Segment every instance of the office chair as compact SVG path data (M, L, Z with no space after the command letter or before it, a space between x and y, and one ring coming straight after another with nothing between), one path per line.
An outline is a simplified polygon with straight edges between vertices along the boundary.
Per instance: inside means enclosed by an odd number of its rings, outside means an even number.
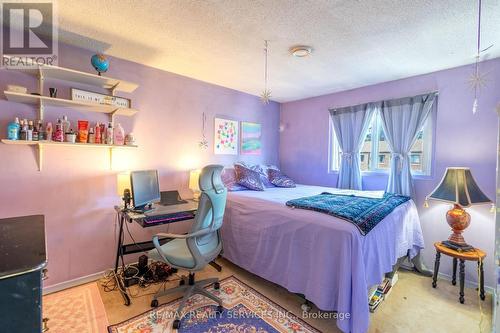
M187 300L194 294L200 294L213 300L218 303L217 312L222 313L224 309L221 300L204 289L208 285L213 284L216 290L220 288L218 277L195 282L195 272L203 269L222 252L222 240L220 234L226 202L227 191L222 182L221 178L222 166L216 165L210 165L203 168L199 180L199 187L201 192L198 208L190 233L181 235L177 234L162 233L156 234L153 238L153 242L156 249L149 252L149 257L154 260L165 262L172 267L189 271L188 285L182 279L178 287L160 292L154 295L151 303L151 307L157 307L159 297L179 292L185 292L183 297L176 313L173 328L177 330L180 326L180 314ZM159 239L164 237L174 239L160 246Z

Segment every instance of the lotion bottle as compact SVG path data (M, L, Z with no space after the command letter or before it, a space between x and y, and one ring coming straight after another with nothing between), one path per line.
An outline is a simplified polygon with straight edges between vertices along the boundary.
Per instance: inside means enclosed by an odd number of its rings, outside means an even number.
M114 129L114 144L117 145L124 145L124 140L125 133L124 135L124 130L121 125L122 124L118 124Z

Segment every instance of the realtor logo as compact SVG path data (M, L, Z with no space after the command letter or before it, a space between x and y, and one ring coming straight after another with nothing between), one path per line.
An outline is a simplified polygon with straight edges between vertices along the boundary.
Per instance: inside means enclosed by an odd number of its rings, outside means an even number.
M2 67L14 67L23 68L46 64L51 65L56 65L57 55L57 31L55 23L55 17L54 4L51 2L4 2L1 7L2 27Z

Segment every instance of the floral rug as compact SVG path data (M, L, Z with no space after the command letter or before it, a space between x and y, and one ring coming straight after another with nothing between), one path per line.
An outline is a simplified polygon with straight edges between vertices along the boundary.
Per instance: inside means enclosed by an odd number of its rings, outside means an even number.
M221 315L216 312L216 303L201 295L196 295L190 298L184 309L179 332L195 333L199 332L220 333L278 333L288 332L293 333L315 333L320 332L239 280L233 276L220 281L221 288L217 291L210 287L206 289L222 299L225 310ZM109 333L164 333L177 331L172 328L175 313L179 304L180 300L175 301L165 304L124 322L108 327Z
M43 297L43 317L49 318L48 325L50 333L71 333L75 332L82 333L100 333L105 332L106 328L109 324L106 315L105 309L96 282L87 284L50 294Z

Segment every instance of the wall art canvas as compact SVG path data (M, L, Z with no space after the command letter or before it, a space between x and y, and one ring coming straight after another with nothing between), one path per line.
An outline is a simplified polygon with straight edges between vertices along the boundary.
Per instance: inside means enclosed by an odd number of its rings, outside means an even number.
M219 118L215 118L214 135L214 153L217 154L238 155L238 140L239 136L238 129L238 121L231 120Z
M241 154L248 155L261 155L261 124L249 122L241 122Z

